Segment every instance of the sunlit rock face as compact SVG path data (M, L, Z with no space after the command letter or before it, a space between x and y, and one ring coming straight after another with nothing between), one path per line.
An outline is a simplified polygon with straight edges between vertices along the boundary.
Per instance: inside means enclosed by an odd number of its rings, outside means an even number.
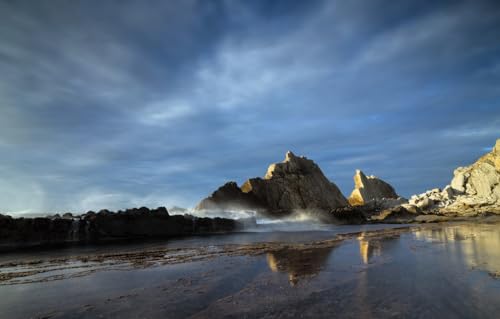
M348 206L347 200L342 194L337 186L326 178L319 167L311 160L304 157L295 156L292 152L287 152L284 162L271 164L263 178L252 178L246 181L240 188L233 182L227 183L197 205L196 209L200 210L215 209L248 209L276 217L301 212L314 215L318 212L318 218L324 217L333 209Z
M241 188L243 192L255 196L260 203L264 203L269 212L290 212L298 210L328 212L332 209L347 206L348 202L335 184L329 181L318 166L311 160L304 157L295 156L292 152L287 152L283 162L270 165L264 177L265 178L254 178L250 179L243 184Z
M492 151L483 156L470 166L457 168L454 172L454 176L450 184L442 190L435 189L419 195L414 195L410 200L410 204L416 206L424 211L437 211L448 214L475 215L475 214L488 212L493 213L500 213L500 139L498 139Z
M355 187L350 196L348 200L351 205L355 206L360 205L364 205L369 202L374 200L395 199L399 197L392 186L386 182L374 176L367 176L360 170L356 170L354 178Z

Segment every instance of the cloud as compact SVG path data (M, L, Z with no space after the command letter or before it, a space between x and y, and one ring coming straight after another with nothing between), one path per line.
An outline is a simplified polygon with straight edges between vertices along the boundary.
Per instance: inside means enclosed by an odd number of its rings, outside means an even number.
M314 159L347 195L351 191L353 171L358 168L392 182L400 194L407 195L448 183L454 167L471 162L498 138L500 84L498 35L500 8L494 1L445 1L438 4L415 1L388 4L384 1L226 1L190 1L156 2L150 5L128 0L117 6L109 3L50 1L28 5L14 2L0 3L0 135L1 211L55 211L120 208L130 205L192 205L228 180L243 182L246 178L263 175L268 164L280 160L288 149Z

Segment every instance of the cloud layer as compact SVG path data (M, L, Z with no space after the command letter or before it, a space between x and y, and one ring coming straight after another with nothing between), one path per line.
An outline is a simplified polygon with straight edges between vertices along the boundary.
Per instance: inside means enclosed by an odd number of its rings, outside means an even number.
M0 183L0 212L82 211L107 207L115 209L142 205L191 206L227 180L242 182L248 177L263 175L269 163L281 161L287 149L314 159L324 171L347 195L353 187L352 176L357 167L390 181L403 196L447 184L455 166L466 165L490 148L500 136L500 6L493 1L443 1L439 3L376 1L172 1L138 2L56 1L0 2Z

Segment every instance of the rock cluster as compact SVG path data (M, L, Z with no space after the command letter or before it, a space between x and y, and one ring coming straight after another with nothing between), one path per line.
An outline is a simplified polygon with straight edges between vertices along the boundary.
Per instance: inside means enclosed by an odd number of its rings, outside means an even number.
M241 188L243 192L254 195L260 203L264 203L265 207L273 212L285 211L286 212L297 210L322 211L326 212L334 208L347 206L348 202L342 194L337 186L326 178L317 164L305 157L298 157L289 151L286 156L283 162L270 165L264 178L253 178L246 181Z
M0 249L10 249L29 246L37 246L51 244L90 242L97 242L121 239L146 238L164 238L196 234L233 231L243 226L242 222L224 218L201 218L188 215L170 215L165 207L150 209L143 207L116 212L116 213L106 210L102 210L97 213L90 211L83 215L76 216L66 213L62 217L56 216L33 218L14 218L0 214Z
M263 178L252 178L246 181L240 188L233 181L220 188L209 197L201 201L196 209L223 209L234 208L255 209L274 216L280 216L292 213L296 211L306 211L312 213L328 213L331 209L348 206L348 202L336 185L328 180L317 165L311 160L304 157L295 156L292 152L287 152L284 161L280 163L271 164Z
M436 188L419 195L412 196L408 204L415 207L424 213L435 213L455 215L475 215L485 213L500 213L500 139L498 139L495 146L492 151L483 156L470 166L457 168L454 172L454 176L450 184L442 190Z
M372 175L367 177L361 170L356 170L354 177L355 188L348 199L349 203L354 206L364 205L371 201L377 200L382 201L386 199L396 199L399 197L392 186L386 182Z

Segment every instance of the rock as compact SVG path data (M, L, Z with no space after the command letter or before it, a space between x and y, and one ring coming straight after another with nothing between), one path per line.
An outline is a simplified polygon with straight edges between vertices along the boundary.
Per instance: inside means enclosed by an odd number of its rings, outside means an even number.
M498 164L500 160L500 138L490 153L487 153L470 166L457 168L454 172L454 176L450 184L444 188L442 192L437 192L434 190L418 195L414 195L410 200L410 204L416 205L426 213L432 212L447 215L472 216L484 213L495 213L500 214L500 167Z
M159 207L155 209L151 210L151 214L156 214L165 216L169 216L169 212L168 211L165 207L161 206L162 207Z
M196 210L206 210L217 209L228 210L235 209L252 210L275 217L288 215L298 211L304 211L312 214L323 213L328 214L331 209L348 206L348 202L336 185L329 181L324 175L321 170L313 161L303 157L297 157L291 152L287 152L284 161L280 163L271 164L268 168L264 178L252 178L248 180L239 188L235 182L230 182L221 187L209 197L204 199L196 206Z
M410 213L415 214L420 214L421 212L420 208L415 205L408 204L404 204L400 206L404 208L404 209Z
M73 219L73 217L72 213L68 212L66 214L65 212L62 216L62 218L67 219Z
M258 200L253 194L242 191L235 182L228 182L214 192L209 197L202 200L195 208L197 210L243 210L241 209L250 210L254 209L256 210L261 209L263 205Z
M420 209L423 210L429 209L430 208L434 205L434 201L428 197L424 197L421 201L417 202L416 206Z
M379 222L388 223L407 223L411 222L415 219L416 215L412 212L408 211L403 205L395 207L385 209L375 214L372 214L368 219L369 221L376 222L381 223Z
M454 190L451 185L447 185L443 190L441 196L442 198L446 200L450 200L454 198L455 194Z
M363 206L348 206L334 209L329 213L332 217L332 222L336 224L362 224L367 222L368 210Z
M287 152L283 162L270 165L264 177L265 178L253 178L248 180L242 185L241 190L244 193L253 196L266 210L269 214L287 214L298 211L322 212L327 213L333 209L348 206L348 202L342 194L337 186L326 178L319 167L311 160L304 157L297 157L291 151Z
M465 174L464 169L463 167L458 167L454 172L454 177L450 183L450 187L456 192L460 194L466 193L465 192L465 184L469 176Z
M439 215L430 214L426 215L420 215L415 217L415 222L424 223L433 223L450 221L451 219L450 217Z
M246 224L250 226L251 220L246 220L241 222L224 218L200 218L188 215L184 216L169 216L168 211L163 207L151 210L145 207L129 209L117 213L102 209L99 213L89 212L80 216L74 216L70 219L68 214L64 217L16 218L0 215L0 250L7 250L28 247L69 243L102 242L112 240L123 240L147 238L166 238L196 234L226 232L244 228Z
M367 176L360 170L356 170L354 178L355 187L350 196L348 200L350 204L354 206L359 205L363 205L370 201L375 200L392 199L396 199L399 197L392 186L386 182L374 176Z

